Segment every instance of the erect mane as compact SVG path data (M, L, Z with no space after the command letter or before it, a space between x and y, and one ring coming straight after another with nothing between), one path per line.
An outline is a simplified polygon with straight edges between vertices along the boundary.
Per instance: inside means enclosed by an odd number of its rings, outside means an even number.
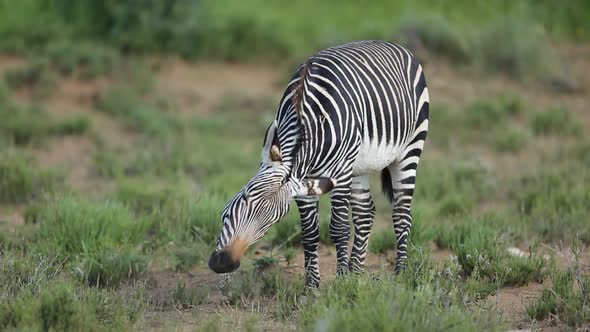
M292 97L292 101L293 107L299 118L301 118L304 106L303 104L304 100L305 88L305 83L307 79L311 65L311 57L304 62L300 68L299 73L300 78L297 86Z
M291 156L292 156L294 160L297 156L307 138L305 127L302 119L304 107L304 101L306 86L306 82L310 71L312 58L309 58L302 64L299 70L299 81L297 85L294 89L294 92L291 100L294 112L297 114L298 127L299 127L298 133L298 137L295 146L291 152ZM293 170L291 168L291 173Z

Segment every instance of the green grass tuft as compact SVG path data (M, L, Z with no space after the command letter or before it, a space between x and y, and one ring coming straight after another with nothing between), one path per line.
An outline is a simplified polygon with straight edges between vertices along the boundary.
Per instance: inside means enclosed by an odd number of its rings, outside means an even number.
M535 135L543 136L546 135L579 135L582 131L582 127L580 123L575 120L566 108L560 107L554 107L532 115L531 122L531 127Z
M33 165L31 159L10 149L5 151L0 152L0 202L5 203L21 203L31 201L32 199L39 198L45 193L50 193L59 187L58 177L52 172L40 170Z
M38 213L37 218L40 225L38 250L46 252L56 252L66 257L72 262L74 271L77 275L93 284L108 285L116 284L125 279L145 270L147 265L146 259L136 252L135 246L142 242L151 226L148 220L136 218L130 211L120 204L111 202L97 203L67 195L53 198Z

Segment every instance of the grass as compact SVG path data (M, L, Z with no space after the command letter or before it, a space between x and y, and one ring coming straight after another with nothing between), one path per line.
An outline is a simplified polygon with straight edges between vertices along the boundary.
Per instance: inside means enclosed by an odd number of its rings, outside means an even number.
M252 97L242 92L223 95L208 114L175 114L172 104L155 90L153 68L131 53L156 51L216 59L298 59L318 48L355 37L399 37L422 48L419 57L443 56L485 71L496 67L522 80L538 71L546 36L535 30L539 20L518 22L498 20L497 4L487 5L488 13L477 2L458 10L455 4L396 3L365 7L374 19L369 22L358 14L358 6L345 2L337 6L313 3L318 15L334 12L312 25L305 14L311 2L258 6L225 0L196 7L184 2L170 3L170 12L154 2L139 9L132 4L72 3L52 0L48 7L63 5L59 14L48 9L43 22L59 22L64 14L71 22L49 25L44 32L25 22L36 0L25 0L10 8L23 19L15 33L24 37L21 52L38 53L28 65L12 73L6 84L22 88L17 92L0 84L0 212L8 221L0 224L0 330L128 330L151 324L152 311L180 312L187 317L198 311L199 330L264 328L269 323L295 330L506 330L509 326L487 301L506 286L517 287L551 278L568 287L548 289L528 310L532 320L558 318L569 326L581 326L587 321L587 282L576 269L560 270L536 253L536 242L569 243L577 236L585 243L590 243L587 221L589 144L583 138L584 123L564 107L535 111L517 92L467 100L460 105L433 104L429 144L434 148L421 161L413 209L414 223L410 239L408 269L399 275L369 267L367 274L331 280L324 266L335 261L321 247L322 283L319 290L305 290L296 257L301 257L299 217L295 206L242 261L242 267L219 290L204 270L221 228L220 211L258 168L262 134L271 119L277 96ZM133 133L132 147L114 147L99 131L91 178L106 188L102 193L89 188L70 194L61 177L40 168L27 156L51 139L65 135L84 135L94 127L90 117L73 117L58 122L39 106L24 106L11 100L11 95L43 84L43 75L62 75L88 79L106 75L114 83L98 95L97 109ZM391 258L396 242L391 223L391 207L373 185L378 215L368 250ZM331 248L328 196L320 201L320 243ZM7 32L16 21L0 10L1 45L19 52L17 39ZM431 240L451 252L450 260L429 257ZM161 270L174 270L183 278L169 285L157 279ZM516 244L528 247L529 257L514 257L506 250ZM506 52L486 46L498 38L506 39ZM536 6L520 5L536 18L547 4ZM209 314L209 306L223 302L223 316ZM12 212L26 216L26 225L11 224ZM505 3L508 18L519 9ZM518 163L509 172L501 167L512 161ZM544 141L559 143L559 153ZM262 250L262 258L254 259L253 251ZM87 20L82 12L94 4ZM305 33L309 38L292 38Z
M203 303L207 298L208 294L206 289L202 288L187 289L186 283L183 281L179 281L174 289L171 290L172 300L176 309L180 309L194 308L199 305Z
M64 76L71 75L77 71L77 76L82 79L93 79L99 76L104 76L110 74L116 67L120 66L121 60L116 51L110 48L103 47L93 43L85 42L79 42L75 43L63 41L57 41L48 45L44 53L53 68L60 74Z
M59 121L52 119L45 109L37 105L20 106L15 104L8 99L5 103L1 103L0 114L5 120L0 125L0 145L15 145L19 146L28 145L38 145L46 140L50 137L57 137L69 135L83 135L87 133L92 125L90 119L86 116L81 115L69 117Z
M540 297L528 305L527 312L531 319L538 320L554 317L556 323L565 325L573 328L581 326L590 321L590 276L585 275L580 264L580 243L578 242L572 247L574 259L569 268L565 271L554 268L551 273L553 287L544 289Z
M545 241L557 241L561 240L570 241L579 236L581 240L587 243L590 239L590 228L584 220L587 213L587 203L590 196L584 185L589 179L589 174L584 164L570 159L554 157L549 160L559 166L531 172L527 175L522 176L518 184L512 191L516 208L522 217L529 225L532 233L539 234Z
M6 84L13 89L22 89L26 87L31 88L33 97L40 98L46 97L49 95L55 90L57 82L56 83L57 78L52 73L49 69L49 63L44 59L33 59L27 66L20 68L10 69L5 72L4 77Z
M273 5L255 1L247 5L235 0L161 3L151 0L144 4L89 2L79 4L66 0L27 0L17 6L3 5L3 13L0 17L0 48L19 53L33 50L49 54L61 72L70 72L76 63L91 76L110 69L112 64L112 53L109 47L98 47L93 45L109 45L122 53L165 52L192 58L222 59L227 60L300 58L309 55L320 48L354 39L396 39L411 46L420 44L431 53L446 56L455 61L479 66L490 72L500 70L516 77L543 74L547 66L547 34L564 38L588 40L590 27L584 15L590 8L582 1L574 1L562 7L548 1L540 3L529 1L514 3L475 4L459 1L452 4L435 4L425 1L403 1L395 3L363 6L364 15L358 16L358 3L349 0L335 7L330 3L318 5L307 0L296 3ZM317 17L324 17L320 22L306 14L312 4ZM503 40L503 47L490 47L498 40ZM297 38L303 32L308 38ZM38 28L41 21L44 28Z
M35 166L30 157L13 149L9 149L4 151L0 151L0 203L24 203L43 196L44 193L49 193L56 189L60 186L58 176L53 172L42 170Z
M2 282L0 286L0 327L4 330L91 330L120 329L133 323L142 315L145 308L145 300L141 286L132 291L115 291L83 286L74 281L63 280L63 260L41 255L24 254L12 252L3 258L0 262L0 266L4 272L0 278Z
M353 277L346 279L339 279L322 288L316 299L302 309L301 320L305 330L344 331L354 331L360 328L368 328L372 330L389 331L420 330L448 330L457 331L502 330L502 322L488 316L489 312L481 311L476 308L466 309L461 302L456 299L451 298L449 294L433 285L425 284L415 288L397 279L382 275L381 281L377 283L366 277Z
M121 204L111 202L97 203L78 198L71 195L53 198L38 213L36 217L40 225L38 250L45 253L55 252L68 259L75 274L92 284L103 285L117 284L122 281L141 272L146 269L146 259L139 254L135 248L143 240L150 225L149 221L137 218Z
M582 130L581 126L571 115L567 109L562 107L553 107L537 113L533 114L530 124L534 134L539 136L554 135L573 135L575 136L581 134Z
M154 105L144 103L136 88L125 85L114 85L104 93L98 102L97 107L100 110L114 117L119 119L130 129L153 136L163 136L170 135L172 131L179 129L179 125L176 120L157 109Z
M497 131L499 132L495 134L494 142L494 146L495 150L501 153L512 153L512 154L520 152L521 150L525 148L530 140L530 135L527 131L522 129L515 126L510 126L507 128L503 128Z
M439 232L440 236L437 240L438 245L444 248L448 248L456 255L464 273L468 275L475 275L485 278L499 286L512 285L524 285L532 281L540 282L545 278L547 262L541 257L535 255L534 245L531 249L530 257L523 257L511 256L508 252L509 242L490 226L494 221L485 217L480 220L451 227L446 226L442 227Z

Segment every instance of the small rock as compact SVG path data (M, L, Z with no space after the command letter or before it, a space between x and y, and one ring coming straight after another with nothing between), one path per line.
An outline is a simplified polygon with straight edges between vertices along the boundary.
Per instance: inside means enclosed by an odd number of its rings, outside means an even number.
M525 257L529 256L529 254L525 252L518 248L514 247L510 247L509 249L508 247L508 251L511 255L519 257Z

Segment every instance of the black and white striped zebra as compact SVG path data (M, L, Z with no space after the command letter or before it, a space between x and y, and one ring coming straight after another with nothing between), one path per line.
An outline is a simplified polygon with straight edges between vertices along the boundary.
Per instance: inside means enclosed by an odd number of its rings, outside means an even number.
M369 237L376 210L369 189L368 174L381 171L382 186L393 206L393 224L397 240L396 271L405 268L407 253L407 242L412 225L411 205L415 187L416 171L428 130L429 95L421 65L408 50L396 44L380 41L358 41L320 51L303 63L290 81L282 98L274 121L267 130L262 151L262 161L258 172L238 194L231 200L222 213L223 227L215 250L208 263L213 272L224 273L234 271L247 247L259 239L270 227L288 212L293 197L300 211L305 262L306 285L318 286L320 278L318 260L319 231L318 212L319 195L330 192L332 214L329 234L337 252L337 274L363 270ZM348 252L350 227L348 217L351 208L355 233L350 258Z

